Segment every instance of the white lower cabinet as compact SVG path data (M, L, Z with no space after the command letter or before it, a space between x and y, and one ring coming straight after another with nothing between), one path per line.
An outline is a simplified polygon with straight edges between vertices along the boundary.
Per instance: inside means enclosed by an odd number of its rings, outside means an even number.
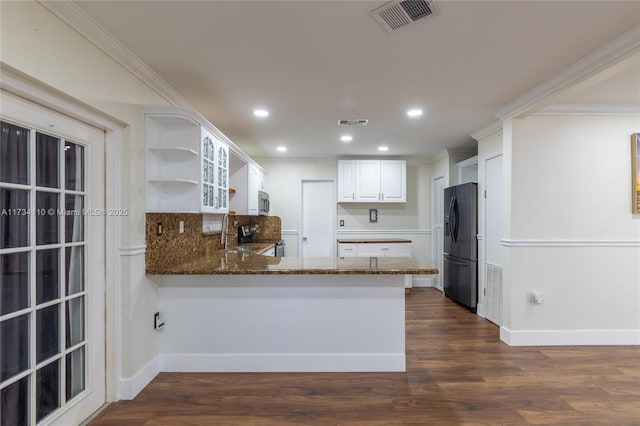
M342 242L339 243L338 250L340 257L411 257L412 255L411 242L400 242L378 243L346 243Z
M340 257L412 257L412 251L411 242L338 242L338 252ZM405 275L404 280L405 288L412 288L412 275Z

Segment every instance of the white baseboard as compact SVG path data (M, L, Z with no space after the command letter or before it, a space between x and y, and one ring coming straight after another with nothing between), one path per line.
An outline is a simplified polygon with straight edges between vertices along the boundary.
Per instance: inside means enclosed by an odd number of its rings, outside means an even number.
M179 354L160 354L160 371L165 372L402 372L406 371L405 353L397 354L251 354L221 354L209 355Z
M118 399L123 400L133 400L139 393L143 389L155 378L160 371L160 363L159 356L156 356L143 367L130 379L121 379L119 382L119 392Z
M416 276L414 274L413 278L412 287L435 287L435 281L434 279L430 277Z
M517 330L510 330L504 327L500 327L500 339L507 344L511 346L557 346L580 345L640 345L640 330Z

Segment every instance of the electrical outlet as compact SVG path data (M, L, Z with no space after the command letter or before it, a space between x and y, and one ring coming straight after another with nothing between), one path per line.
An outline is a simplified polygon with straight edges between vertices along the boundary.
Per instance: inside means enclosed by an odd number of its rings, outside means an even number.
M543 302L543 298L542 293L541 293L537 291L531 291L530 296L530 303L535 305L544 303Z
M180 234L184 233L184 221L179 221L179 232Z
M339 222L341 227L344 227L345 223L344 220L340 220L340 222Z
M154 315L154 328L155 330L159 330L163 329L165 324L163 319L161 317L159 312L156 312Z
M161 222L158 222L157 225L157 236L161 236L163 232L163 227Z

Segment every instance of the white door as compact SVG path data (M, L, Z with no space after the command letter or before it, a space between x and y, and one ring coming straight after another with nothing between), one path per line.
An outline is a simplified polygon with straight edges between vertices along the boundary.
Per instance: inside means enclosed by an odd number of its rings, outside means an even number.
M104 132L3 92L1 100L0 181L0 415L2 425L79 424L105 402L105 266L104 155Z
M432 219L433 253L432 257L434 265L440 273L434 276L436 289L443 291L443 282L442 278L443 270L443 235L444 213L444 176L433 179L432 184L432 192L431 196L432 200Z
M499 326L502 322L503 269L505 257L504 248L501 243L503 222L503 157L500 155L486 160L486 189L485 212L485 245L486 299L485 317Z
M301 234L300 249L301 257L335 257L336 238L334 229L336 210L334 182L329 180L315 181L317 180L302 180Z

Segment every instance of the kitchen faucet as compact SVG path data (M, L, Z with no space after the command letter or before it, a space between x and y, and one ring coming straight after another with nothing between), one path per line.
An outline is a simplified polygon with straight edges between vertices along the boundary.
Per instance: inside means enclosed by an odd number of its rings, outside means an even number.
M228 247L227 235L228 231L228 214L224 214L222 221L221 238L221 244L223 244L223 248L226 250Z

